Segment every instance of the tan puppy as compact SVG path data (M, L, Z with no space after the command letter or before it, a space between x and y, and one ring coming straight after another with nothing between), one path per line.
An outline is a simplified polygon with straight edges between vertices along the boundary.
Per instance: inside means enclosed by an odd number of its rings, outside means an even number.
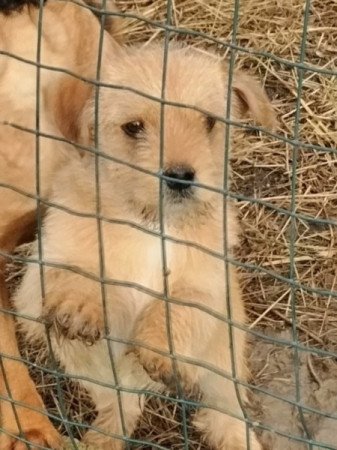
M4 265L6 261L5 254L12 252L16 245L35 230L36 211L36 139L33 132L17 130L6 123L11 123L32 130L36 130L36 86L37 74L36 67L6 54L0 54L0 211L0 313L0 352L11 357L19 357L12 317L2 311L9 308L3 276ZM48 65L72 71L83 76L94 77L100 28L98 21L90 11L72 3L49 1L43 11L43 21L41 43L41 64ZM8 386L14 401L43 410L43 405L25 366L4 356L0 368L0 450L27 448L24 444L19 442L14 443L19 430L12 404L4 399L9 397ZM0 14L0 50L33 63L37 60L38 10L31 6L22 6L24 2L11 0L1 7L8 8L9 15ZM40 194L43 199L48 197L53 175L57 168L67 163L70 153L73 158L78 152L71 146L48 138L40 137ZM16 411L24 437L30 442L55 448L60 445L60 437L45 415L17 405ZM49 98L56 88L61 96L60 85L66 77L62 72L40 69L40 131L52 135L60 136L57 117L53 118L52 103ZM77 110L70 108L65 111L64 129L69 137L76 139L76 130L72 125L76 117ZM84 100L85 90L81 90L81 94L77 99L77 108ZM11 10L18 5L22 7L17 13ZM19 192L10 188L15 187ZM3 370L6 374L5 380Z
M247 321L234 267L229 268L229 286L226 282L224 261L208 252L223 253L224 244L223 233L224 198L221 193L188 184L192 181L221 190L224 176L224 125L212 116L223 116L227 99L227 68L217 58L198 53L191 49L172 46L169 53L165 95L167 100L201 108L204 112L168 105L164 109L163 149L163 219L167 265L165 269L167 287L163 281L162 241L160 237L159 178L146 172L158 174L160 169L160 103L126 90L100 88L99 107L99 148L107 157L99 157L100 214L108 219L101 222L101 248L96 218L95 159L90 157L62 168L54 183L52 201L73 212L50 208L44 223L45 297L41 295L39 269L34 263L30 265L14 300L18 312L36 318L43 316L52 324L53 347L67 373L81 378L96 404L98 416L94 424L102 433L90 429L84 441L98 449L116 450L123 448L123 437L132 434L142 410L139 392L143 389L158 391L175 384L168 343L165 292L175 301L169 307L173 348L182 385L187 389L197 386L210 408L200 408L192 422L204 435L210 445L219 450L242 450L246 448L246 427L232 376L226 295L229 289L232 321L241 325ZM143 49L133 48L115 57L113 65L103 64L103 81L132 88L160 98L161 92L163 48L159 45ZM232 117L238 119L246 109L263 125L273 125L274 115L263 89L251 77L236 73L232 101ZM246 379L245 360L245 332L233 327L236 377L243 383ZM94 100L85 106L81 123L83 143L93 144ZM237 220L233 205L227 203L228 249L237 243ZM44 339L45 328L38 322L22 319L21 324L29 339ZM250 448L257 450L261 448L254 434L250 429ZM182 244L176 241L186 240L203 248ZM102 287L97 278L113 281ZM121 387L120 403L115 388L116 383ZM244 389L239 389L242 401L246 400ZM102 339L107 328L110 340ZM78 213L86 214L93 217L80 217Z

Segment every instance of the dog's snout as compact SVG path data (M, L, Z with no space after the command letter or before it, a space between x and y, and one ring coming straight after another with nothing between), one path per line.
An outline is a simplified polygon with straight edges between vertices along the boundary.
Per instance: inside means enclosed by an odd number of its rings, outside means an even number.
M192 168L184 166L177 166L168 169L164 171L164 176L170 178L165 180L168 187L173 190L181 191L190 188L190 183L186 182L194 182L195 172Z

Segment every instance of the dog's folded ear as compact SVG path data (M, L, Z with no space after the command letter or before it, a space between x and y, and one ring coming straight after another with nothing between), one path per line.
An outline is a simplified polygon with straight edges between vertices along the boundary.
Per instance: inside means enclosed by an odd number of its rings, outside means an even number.
M84 113L88 109L86 106L94 96L96 81L95 83L97 68L97 55L100 29L92 13L83 16L81 27L86 24L85 20L88 19L89 24L85 25L88 31L82 39L79 39L77 35L73 38L77 40L77 50L71 70L72 74L63 74L54 82L49 85L45 92L46 110L50 112L53 121L56 127L66 139L72 142L84 145L90 145L90 128L89 121ZM104 79L104 71L105 63L102 61L111 61L119 55L123 49L109 34L105 33L101 59L102 57L100 80Z
M109 34L114 37L114 39L120 43L124 42L123 29L123 20L118 14L120 11L116 5L114 0L85 0L85 3L90 6L94 8L92 10L99 20L100 20L102 14L107 13L109 14L105 14L104 27Z
M52 112L54 122L57 128L66 139L72 142L86 145L86 139L83 139L82 120L82 114L86 104L92 96L93 90L93 85L88 82L85 82L73 76L66 75L63 80L58 83L57 87L46 95L47 109Z
M90 106L94 97L95 91L95 59L93 58L93 64L91 63L81 71L81 75L89 81L84 81L74 75L65 75L51 88L45 93L46 109L51 112L51 117L56 127L66 139L74 143L85 145L90 145L92 140L91 121L89 117L93 112ZM116 42L112 40L111 41L106 38L106 49L108 53L105 57L112 58L119 53L120 48ZM102 70L104 73L104 64Z
M249 75L248 75L241 71L235 71L234 73L232 86L234 95L233 104L234 114L238 119L249 116L257 123L262 126L272 130L277 128L277 121L275 112L269 99L265 91L259 82Z

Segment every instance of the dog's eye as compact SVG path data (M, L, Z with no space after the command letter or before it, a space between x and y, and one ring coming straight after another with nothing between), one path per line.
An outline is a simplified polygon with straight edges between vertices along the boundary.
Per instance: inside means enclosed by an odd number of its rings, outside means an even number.
M212 131L216 123L216 119L215 118L211 116L207 116L206 119L206 123L207 131L210 132Z
M130 137L137 139L139 136L144 130L144 123L141 121L134 121L123 124L121 127L124 132L125 133Z

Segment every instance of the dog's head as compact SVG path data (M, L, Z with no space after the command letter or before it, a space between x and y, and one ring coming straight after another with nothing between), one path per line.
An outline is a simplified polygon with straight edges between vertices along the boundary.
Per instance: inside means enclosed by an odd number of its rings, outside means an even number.
M103 182L102 193L113 190L136 212L146 220L157 220L160 195L163 201L165 216L173 220L178 216L191 216L211 210L214 199L220 197L213 189L223 189L225 150L225 123L218 119L226 116L228 81L228 71L224 63L214 56L207 56L189 48L170 46L165 81L163 77L163 46L156 46L130 49L120 53L113 62L102 69L103 83L109 83L115 87L99 87L98 108L92 98L85 106L81 124L82 142L87 145L95 143L95 131L98 131L97 141L99 150L116 161L101 158L101 169ZM266 95L258 83L250 77L239 72L234 74L231 107L231 119L236 121L249 111L255 120L265 126L273 126L274 114ZM160 100L163 91L165 100L164 105ZM95 112L99 114L95 125Z

